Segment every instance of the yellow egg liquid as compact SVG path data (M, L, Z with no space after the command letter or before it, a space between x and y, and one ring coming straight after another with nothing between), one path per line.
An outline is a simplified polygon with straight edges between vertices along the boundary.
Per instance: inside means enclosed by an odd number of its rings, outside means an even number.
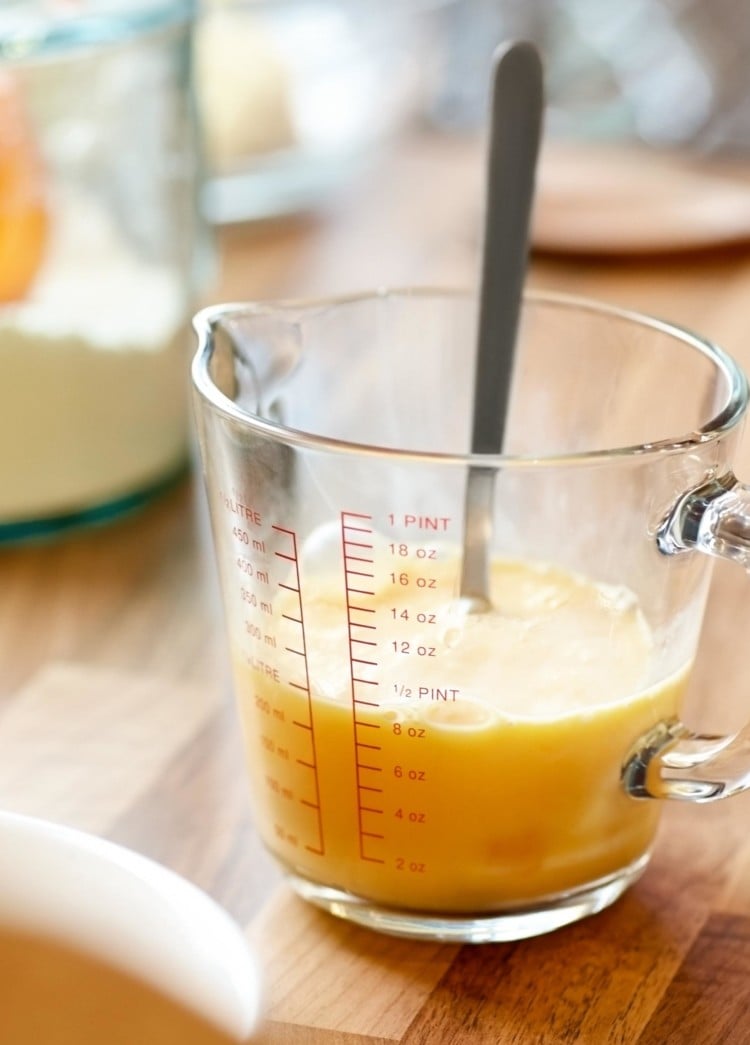
M658 804L626 796L620 781L621 765L633 743L660 720L676 717L688 671L653 683L653 639L635 598L625 589L604 586L542 563L498 560L492 564L492 612L467 614L455 598L457 560L442 553L430 567L431 589L415 587L415 575L385 572L360 598L346 593L340 577L322 575L306 583L304 602L288 591L272 605L276 648L235 657L235 672L257 823L267 846L287 868L304 877L390 907L457 914L498 911L578 888L625 869L649 850L657 827Z

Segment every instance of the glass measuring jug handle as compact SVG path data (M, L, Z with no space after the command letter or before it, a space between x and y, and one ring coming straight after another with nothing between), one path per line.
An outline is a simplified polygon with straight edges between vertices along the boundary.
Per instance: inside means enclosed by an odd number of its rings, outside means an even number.
M668 798L698 802L708 802L750 789L750 721L735 734L723 735L696 734L679 722L661 722L643 738L629 755L623 766L622 780L627 793L638 798ZM750 485L742 483L730 472L682 495L657 532L657 545L664 554L673 555L696 550L736 562L750 571Z

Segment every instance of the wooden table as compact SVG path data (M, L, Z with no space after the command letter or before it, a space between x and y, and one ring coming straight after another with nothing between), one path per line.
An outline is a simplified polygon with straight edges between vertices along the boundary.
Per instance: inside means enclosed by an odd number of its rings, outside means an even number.
M246 805L245 775L229 682L201 488L188 479L146 510L116 525L53 543L0 552L0 804L69 823L134 847L185 875L218 899L253 934L263 959L267 1007L266 1042L345 1045L385 1043L639 1043L639 1045L750 1042L750 797L704 807L668 806L655 856L645 876L614 908L544 938L514 944L474 947L430 945L382 937L331 919L293 898L259 845ZM476 271L483 168L476 143L425 138L402 143L320 215L282 225L228 230L220 235L220 272L213 300L335 292L388 283L471 283ZM648 260L534 258L532 284L583 293L671 318L715 338L750 368L750 252L740 250ZM750 589L742 571L719 563L716 569L694 684L716 690L718 726L739 725L749 703L742 669ZM739 475L750 476L748 447L738 462Z

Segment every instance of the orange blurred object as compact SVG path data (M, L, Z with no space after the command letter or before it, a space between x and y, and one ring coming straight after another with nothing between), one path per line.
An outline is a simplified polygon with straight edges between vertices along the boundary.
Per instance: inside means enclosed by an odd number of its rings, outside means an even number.
M30 124L15 79L7 72L0 72L0 303L21 299L28 291L42 261L48 233L48 216L43 194L43 171Z
M239 1039L229 1036L192 1011L147 983L60 939L0 925L0 966L4 970L0 986L0 1030L4 1045L123 1045L237 1045Z

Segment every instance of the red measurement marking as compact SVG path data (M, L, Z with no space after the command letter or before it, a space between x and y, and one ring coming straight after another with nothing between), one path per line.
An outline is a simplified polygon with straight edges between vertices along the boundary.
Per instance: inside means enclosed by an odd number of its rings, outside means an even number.
M305 844L305 850L323 856L325 849L320 794L316 740L313 717L307 651L307 642L302 598L296 532L274 525L275 532L289 540L288 550L276 550L274 554L281 560L294 564L294 584L279 582L279 587L297 595L296 612L281 615L287 620L299 628L299 646L286 646L287 651L301 657L304 673L304 683L288 680L288 684L306 695L307 715L307 722L293 720L293 725L304 730L310 735L311 760L297 759L297 763L310 770L313 780L314 801L302 798L299 799L301 805L315 810L317 827L317 844Z
M363 722L356 712L358 708L380 708L378 699L366 699L361 695L362 687L367 686L373 690L373 696L377 698L377 679L363 679L357 672L365 666L377 669L379 661L354 655L355 646L366 646L374 652L378 646L374 638L357 638L363 628L376 633L376 623L363 623L358 617L362 615L374 616L376 607L368 603L376 596L375 589L362 588L363 578L375 578L375 573L365 569L363 564L372 565L375 559L366 553L374 550L372 516L353 512L342 512L340 517L349 646L352 716L354 739L357 808L358 820L359 854L361 859L373 863L386 863L373 850L374 845L383 840L384 835L368 829L365 819L367 814L378 813L382 815L382 810L371 807L364 796L382 793L382 789L365 783L365 774L384 772L383 766L361 761L365 751L375 755L382 750L381 745L363 742L359 734L364 728L381 728L378 723Z

